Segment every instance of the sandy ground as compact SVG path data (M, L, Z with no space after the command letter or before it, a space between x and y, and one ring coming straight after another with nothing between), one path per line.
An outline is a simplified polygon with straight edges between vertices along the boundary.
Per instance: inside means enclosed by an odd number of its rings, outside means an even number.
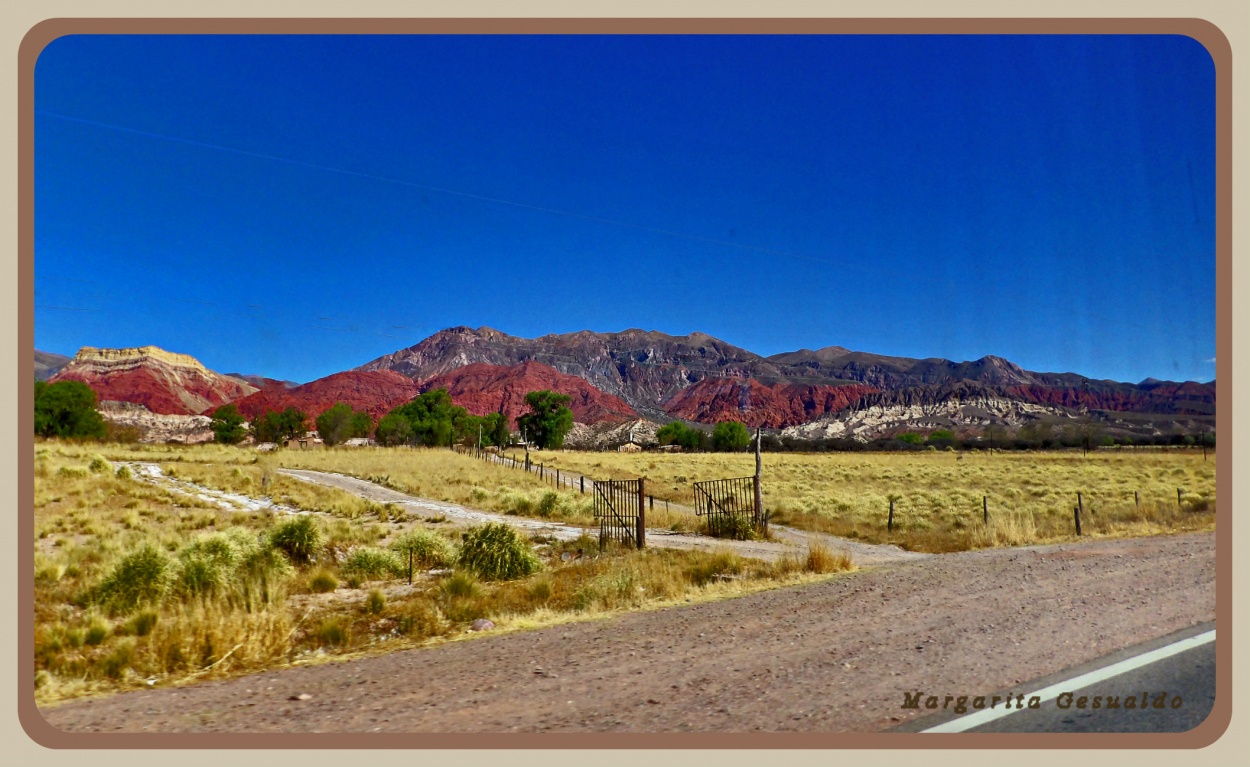
M529 731L873 731L889 728L919 712L901 709L904 691L955 695L992 693L1214 617L1215 534L1203 533L961 553L904 560L815 584L545 629L492 636L347 662L284 669L225 681L128 693L43 710L52 726L73 731L392 732Z

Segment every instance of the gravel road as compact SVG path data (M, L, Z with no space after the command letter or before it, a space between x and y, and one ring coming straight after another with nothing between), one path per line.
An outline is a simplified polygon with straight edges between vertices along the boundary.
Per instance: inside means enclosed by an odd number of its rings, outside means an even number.
M961 553L907 560L810 585L521 633L503 634L341 663L291 668L219 682L122 694L42 710L51 725L67 731L394 732L619 731L874 731L893 727L918 712L901 709L904 691L959 695L992 692L1102 656L1109 652L1214 618L1215 534L1203 533Z

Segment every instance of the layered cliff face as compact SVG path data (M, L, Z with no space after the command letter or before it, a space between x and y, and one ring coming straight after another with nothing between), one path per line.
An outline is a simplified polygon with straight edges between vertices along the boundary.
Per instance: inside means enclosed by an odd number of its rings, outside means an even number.
M839 411L867 394L874 393L878 389L863 385L830 386L826 385L774 384L770 386L751 379L705 379L679 392L663 406L671 417L704 423L714 423L724 420L738 420L751 427L782 428L809 422L829 413Z
M350 371L335 374L301 385L289 388L283 385L275 385L254 393L234 403L241 413L250 420L267 411L280 411L292 406L302 411L312 420L338 402L344 402L355 410L367 412L376 420L394 408L407 402L422 392L419 384L406 376L392 371L381 370L368 372Z
M951 429L955 431L978 430L991 425L1017 427L1030 421L1049 417L1076 418L1078 414L1065 408L1023 401L1011 396L1007 389L970 382L952 384L920 386L898 391L867 394L843 409L811 422L783 429L782 435L806 439L847 438L866 440L889 435L900 430L916 430Z
M65 380L81 381L93 389L101 401L108 400L141 404L153 413L175 415L196 415L255 392L256 388L243 381L213 372L189 355L172 353L153 346L110 350L84 346L68 364L49 380L53 382Z
M515 418L528 411L524 396L531 391L549 390L572 397L570 407L577 422L588 424L617 423L635 418L639 415L622 399L599 390L581 378L562 373L548 366L533 361L510 366L503 366L478 363L465 366L424 381L421 385L422 392L446 387L454 403L465 408L474 416L502 412L509 416L515 428Z

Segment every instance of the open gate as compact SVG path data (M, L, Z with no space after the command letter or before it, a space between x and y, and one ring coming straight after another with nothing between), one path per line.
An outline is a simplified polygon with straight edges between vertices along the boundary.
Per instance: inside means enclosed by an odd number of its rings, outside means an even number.
M735 537L748 526L762 536L767 534L767 517L756 504L758 476L749 477L693 482L696 515L706 517L708 532L715 536Z
M642 549L645 544L645 520L643 479L631 480L594 480L594 514L600 525L599 546L602 551L613 540Z

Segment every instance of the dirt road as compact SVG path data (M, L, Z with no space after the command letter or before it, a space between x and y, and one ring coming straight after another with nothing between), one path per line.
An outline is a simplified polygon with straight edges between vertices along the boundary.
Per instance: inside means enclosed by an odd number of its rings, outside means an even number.
M729 548L743 556L773 561L787 553L805 555L808 542L818 541L832 550L846 551L857 566L870 566L925 558L926 554L906 551L896 546L869 544L819 533L774 526L778 541L735 541L658 529L647 529L647 544L652 547L708 550ZM281 469L281 473L307 482L337 488L364 498L382 503L393 503L421 516L442 516L451 521L467 524L478 524L489 521L500 522L534 533L550 535L563 540L570 540L584 533L584 528L559 523L481 511L449 503L415 497L368 481L341 474L309 470Z
M1200 534L961 553L905 561L812 585L765 592L737 599L626 615L617 618L477 639L337 664L294 668L195 686L131 693L44 710L52 726L72 731L389 732L529 731L873 731L889 728L919 712L901 709L904 691L952 695L990 693L1103 655L1214 617L1215 535Z

